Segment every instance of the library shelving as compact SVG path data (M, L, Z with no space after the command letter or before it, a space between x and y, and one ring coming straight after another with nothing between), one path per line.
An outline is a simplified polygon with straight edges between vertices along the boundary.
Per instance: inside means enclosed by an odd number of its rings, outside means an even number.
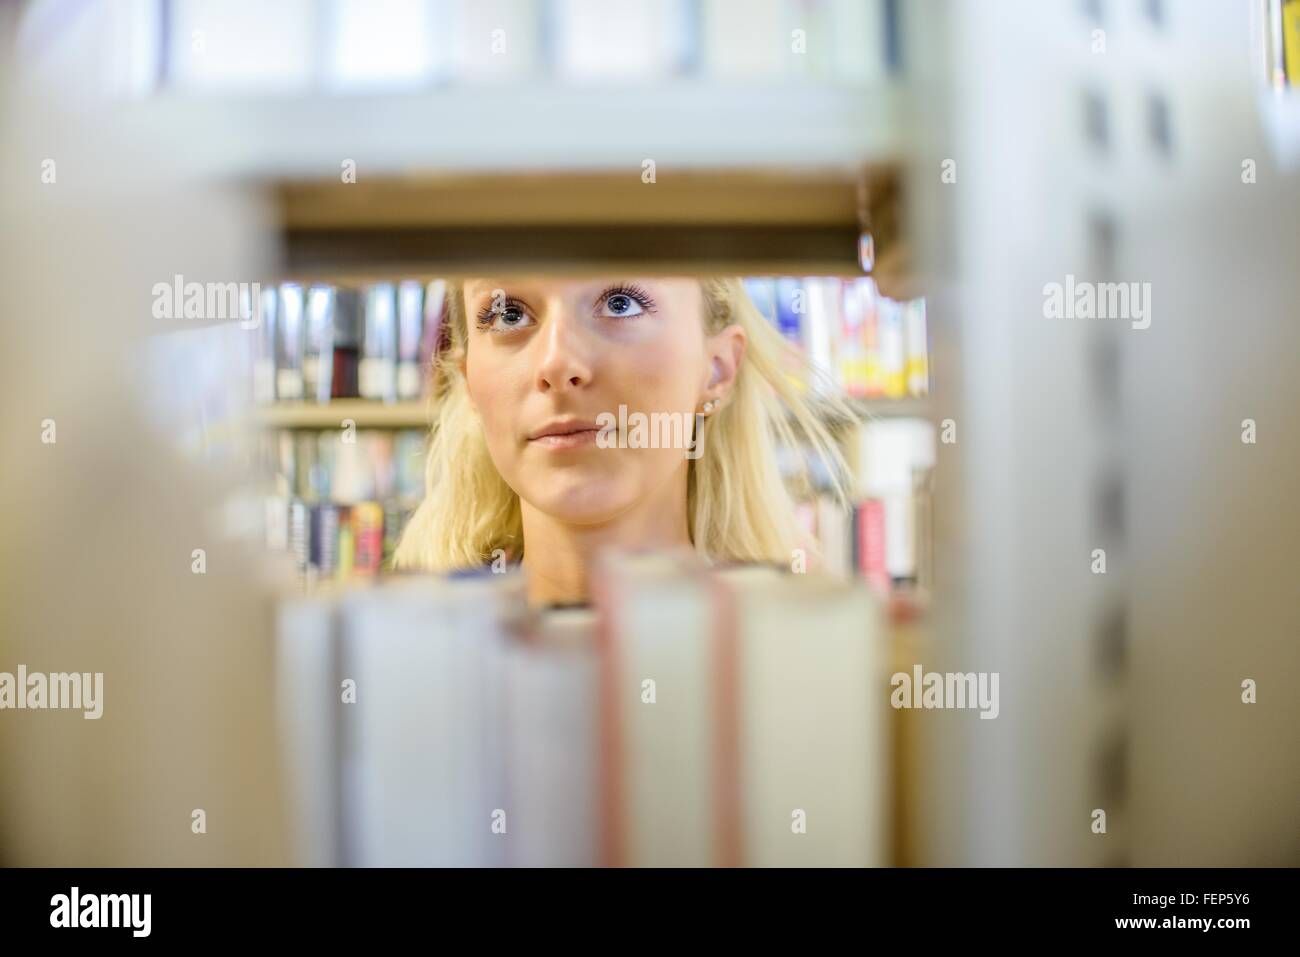
M344 427L348 421L358 429L393 429L424 428L431 424L434 408L429 400L415 400L390 403L361 399L336 399L326 403L270 403L256 407L253 412L253 423L261 429L327 429ZM926 417L930 411L927 397L918 396L896 399L849 399L847 405L857 416L851 422L820 409L827 424L836 427L847 427L855 422L882 417Z
M357 429L400 429L429 427L431 419L431 406L427 400L414 400L391 403L362 399L335 399L325 403L271 403L259 406L254 410L254 421L259 427L269 429L321 429L340 428L350 421Z

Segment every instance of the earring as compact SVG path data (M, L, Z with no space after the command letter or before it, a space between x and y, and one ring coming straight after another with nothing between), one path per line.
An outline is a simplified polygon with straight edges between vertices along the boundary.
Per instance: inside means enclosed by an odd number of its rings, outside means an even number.
M706 401L703 406L703 411L705 415L709 414L713 411L715 404L713 401Z

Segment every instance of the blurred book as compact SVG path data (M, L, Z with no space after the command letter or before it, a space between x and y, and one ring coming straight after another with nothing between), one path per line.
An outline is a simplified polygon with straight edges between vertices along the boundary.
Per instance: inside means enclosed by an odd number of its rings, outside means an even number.
M310 288L307 293L304 326L304 352L302 364L304 395L309 402L328 402L331 396L333 364L332 357L332 338L334 318L334 291L331 287L317 285Z
M398 400L407 400L418 398L421 393L420 347L425 319L425 290L423 285L417 281L408 280L400 283L397 288L398 333L395 393Z
M550 7L552 19L549 28L554 45L556 74L562 80L577 84L658 79L684 72L696 56L691 2L687 0L556 0Z
M391 402L395 400L397 391L397 368L398 334L396 288L390 282L371 285L365 292L364 307L363 339L358 372L359 397L378 401Z
M343 863L354 866L472 866L504 863L503 840L510 830L510 803L490 755L502 745L499 714L503 685L492 679L491 659L500 655L504 634L501 576L448 581L420 577L394 581L383 587L350 592L342 600L340 708L344 709L340 745L343 824Z
M353 289L336 289L334 297L334 308L331 343L332 347L331 398L343 398L359 396L359 370L361 350L361 332L363 311L361 293Z
M836 391L843 397L863 399L892 399L929 395L929 342L924 298L901 303L881 296L871 277L848 279L829 277L745 277L744 288L759 312L768 318L812 371L812 392ZM796 363L790 362L790 376L798 381Z
M294 554L300 573L312 582L374 576L389 564L400 530L423 496L425 432L419 429L368 429L355 431L327 429L266 431L261 434L260 458L266 484L264 541L268 550Z
M598 862L597 793L598 754L597 661L594 650L595 613L589 608L551 609L538 615L527 641L505 642L501 669L506 733L505 769L514 828L510 834L508 864L515 866L592 866Z
M293 283L280 284L276 326L276 344L275 397L277 401L301 401L304 395L303 362L303 291L300 285Z
M544 25L546 7L531 0L450 0L444 8L448 16L447 31L450 41L447 45L452 75L459 81L478 82L520 82L540 77L545 70Z
M1287 83L1292 86L1300 86L1300 0L1285 0L1281 9L1281 25L1282 57Z
M605 569L596 604L610 613L601 630L604 842L606 864L644 866L867 866L885 863L885 676L873 601L863 586L756 566L705 570L689 557L650 556L617 557Z

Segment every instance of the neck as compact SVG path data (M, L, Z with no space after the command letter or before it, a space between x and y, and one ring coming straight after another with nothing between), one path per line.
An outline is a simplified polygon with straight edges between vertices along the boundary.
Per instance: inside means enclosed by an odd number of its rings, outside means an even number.
M600 523L588 524L568 523L540 511L521 500L521 514L525 548L522 564L526 576L529 603L534 607L550 604L586 603L590 600L589 584L592 565L599 553L610 548L644 549L689 546L691 542L686 503L686 472L683 468L679 477L667 483L664 492L637 503L633 508Z

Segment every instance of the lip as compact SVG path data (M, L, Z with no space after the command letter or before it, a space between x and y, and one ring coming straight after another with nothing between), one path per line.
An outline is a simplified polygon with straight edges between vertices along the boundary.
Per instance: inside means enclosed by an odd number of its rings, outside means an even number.
M572 449L594 444L599 431L595 421L570 419L552 422L530 434L528 438L529 444L552 449Z

